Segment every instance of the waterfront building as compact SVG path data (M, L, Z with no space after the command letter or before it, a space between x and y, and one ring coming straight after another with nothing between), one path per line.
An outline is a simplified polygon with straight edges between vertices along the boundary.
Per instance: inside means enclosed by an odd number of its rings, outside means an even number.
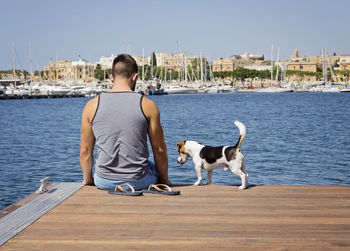
M110 57L106 57L104 56L100 57L100 58L99 62L95 63L101 65L101 68L102 70L111 69L114 58L118 55L113 54L112 53Z
M224 71L232 71L236 69L238 68L236 67L250 68L254 68L253 66L262 70L263 70L267 67L261 65L264 60L264 55L262 55L245 53L241 55L232 55L231 57L227 58L221 58L213 61L212 66L212 70L213 72Z
M96 66L85 60L80 59L77 61L64 61L50 62L49 65L44 67L44 79L51 81L62 81L85 82L90 82L95 80L94 73Z
M150 58L150 57L145 58L147 57L137 56L132 56L135 60L138 66L141 66L149 64ZM112 64L111 62L109 69L110 67L111 69Z
M349 70L350 72L350 55L340 55L339 58L339 62L338 60L339 65L339 69L343 71L345 70Z
M314 72L321 71L322 69L322 58L318 57L313 57L310 59L305 57L301 57L300 53L298 49L295 49L288 62L287 63L287 70L298 71L303 71Z
M287 70L299 71L303 71L316 72L319 70L320 70L320 66L315 63L304 61L300 62L288 62L287 65Z
M221 59L214 60L212 64L212 70L213 72L226 71L233 71L235 66L234 65L234 60L231 58L219 58Z
M185 65L192 68L196 68L197 70L200 68L200 64L201 58L196 56L192 56L192 57L189 56L185 53L178 53L169 55L162 54L162 60L158 61L158 57L157 60L157 66L163 66L170 70L175 70L177 71L185 69ZM202 57L202 61L203 63L207 61L205 57ZM158 64L158 62L160 62L160 64Z

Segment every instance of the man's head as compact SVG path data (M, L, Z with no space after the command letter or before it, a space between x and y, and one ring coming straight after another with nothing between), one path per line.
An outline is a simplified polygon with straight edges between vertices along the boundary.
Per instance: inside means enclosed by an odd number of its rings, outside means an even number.
M114 83L114 80L119 80L123 79L128 81L129 83L129 87L134 91L138 74L138 67L136 62L130 55L124 54L120 54L114 59L112 67L112 71L111 78Z

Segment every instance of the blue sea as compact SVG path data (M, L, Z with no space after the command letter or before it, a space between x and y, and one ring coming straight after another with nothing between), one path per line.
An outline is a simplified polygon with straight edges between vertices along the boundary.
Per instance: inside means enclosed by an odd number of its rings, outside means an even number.
M350 185L350 95L343 93L235 93L229 94L180 95L151 96L159 108L169 155L169 177L174 184L191 184L197 180L192 161L188 161L185 165L181 166L176 162L177 157L176 142L184 140L195 140L207 145L235 145L240 134L234 123L235 119L243 122L247 128L247 134L241 149L245 155L250 184L295 184L318 185ZM89 98L66 99L6 100L0 101L0 186L0 210L33 192L38 188L40 179L49 175L52 182L81 182L82 176L79 159L81 111ZM213 176L213 184L240 185L240 179L221 168L215 170Z

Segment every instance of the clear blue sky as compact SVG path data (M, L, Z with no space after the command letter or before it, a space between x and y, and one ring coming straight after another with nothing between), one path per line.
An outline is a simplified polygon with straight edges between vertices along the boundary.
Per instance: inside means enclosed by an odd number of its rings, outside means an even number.
M145 48L145 53L148 57L152 51L174 53L178 52L178 46L190 56L199 55L200 52L211 60L221 57L228 57L235 54L251 53L264 54L266 59L270 59L271 44L280 48L280 58L288 59L296 47L303 56L320 55L321 48L326 48L328 53L350 54L350 34L349 30L350 18L350 0L243 0L239 1L209 0L196 1L192 0L136 0L132 1L92 0L0 0L0 21L1 25L0 46L0 69L12 69L11 41L14 41L17 54L24 68L29 70L29 54L28 43L32 44L35 70L37 64L40 70L58 53L59 60L75 60L79 57L96 62L102 56L127 52L130 45L132 55L142 55L142 48ZM17 58L16 68L20 68Z

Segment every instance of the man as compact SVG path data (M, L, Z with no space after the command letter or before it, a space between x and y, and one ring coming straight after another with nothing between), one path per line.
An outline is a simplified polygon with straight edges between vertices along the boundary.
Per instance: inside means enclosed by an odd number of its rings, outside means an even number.
M111 78L113 85L111 90L98 96L87 103L82 113L81 136L80 161L83 173L83 185L95 185L101 189L109 189L126 182L133 185L135 189L145 189L151 184L155 184L159 183L163 184L172 185L168 178L168 165L167 148L164 139L163 130L160 121L160 115L157 107L154 102L134 92L138 73L138 68L135 60L130 55L122 54L116 57L113 62ZM148 159L149 156L147 142L147 134L153 150L155 166ZM94 160L93 155L94 144L96 143L98 151L95 166L95 173L93 178L92 169Z

